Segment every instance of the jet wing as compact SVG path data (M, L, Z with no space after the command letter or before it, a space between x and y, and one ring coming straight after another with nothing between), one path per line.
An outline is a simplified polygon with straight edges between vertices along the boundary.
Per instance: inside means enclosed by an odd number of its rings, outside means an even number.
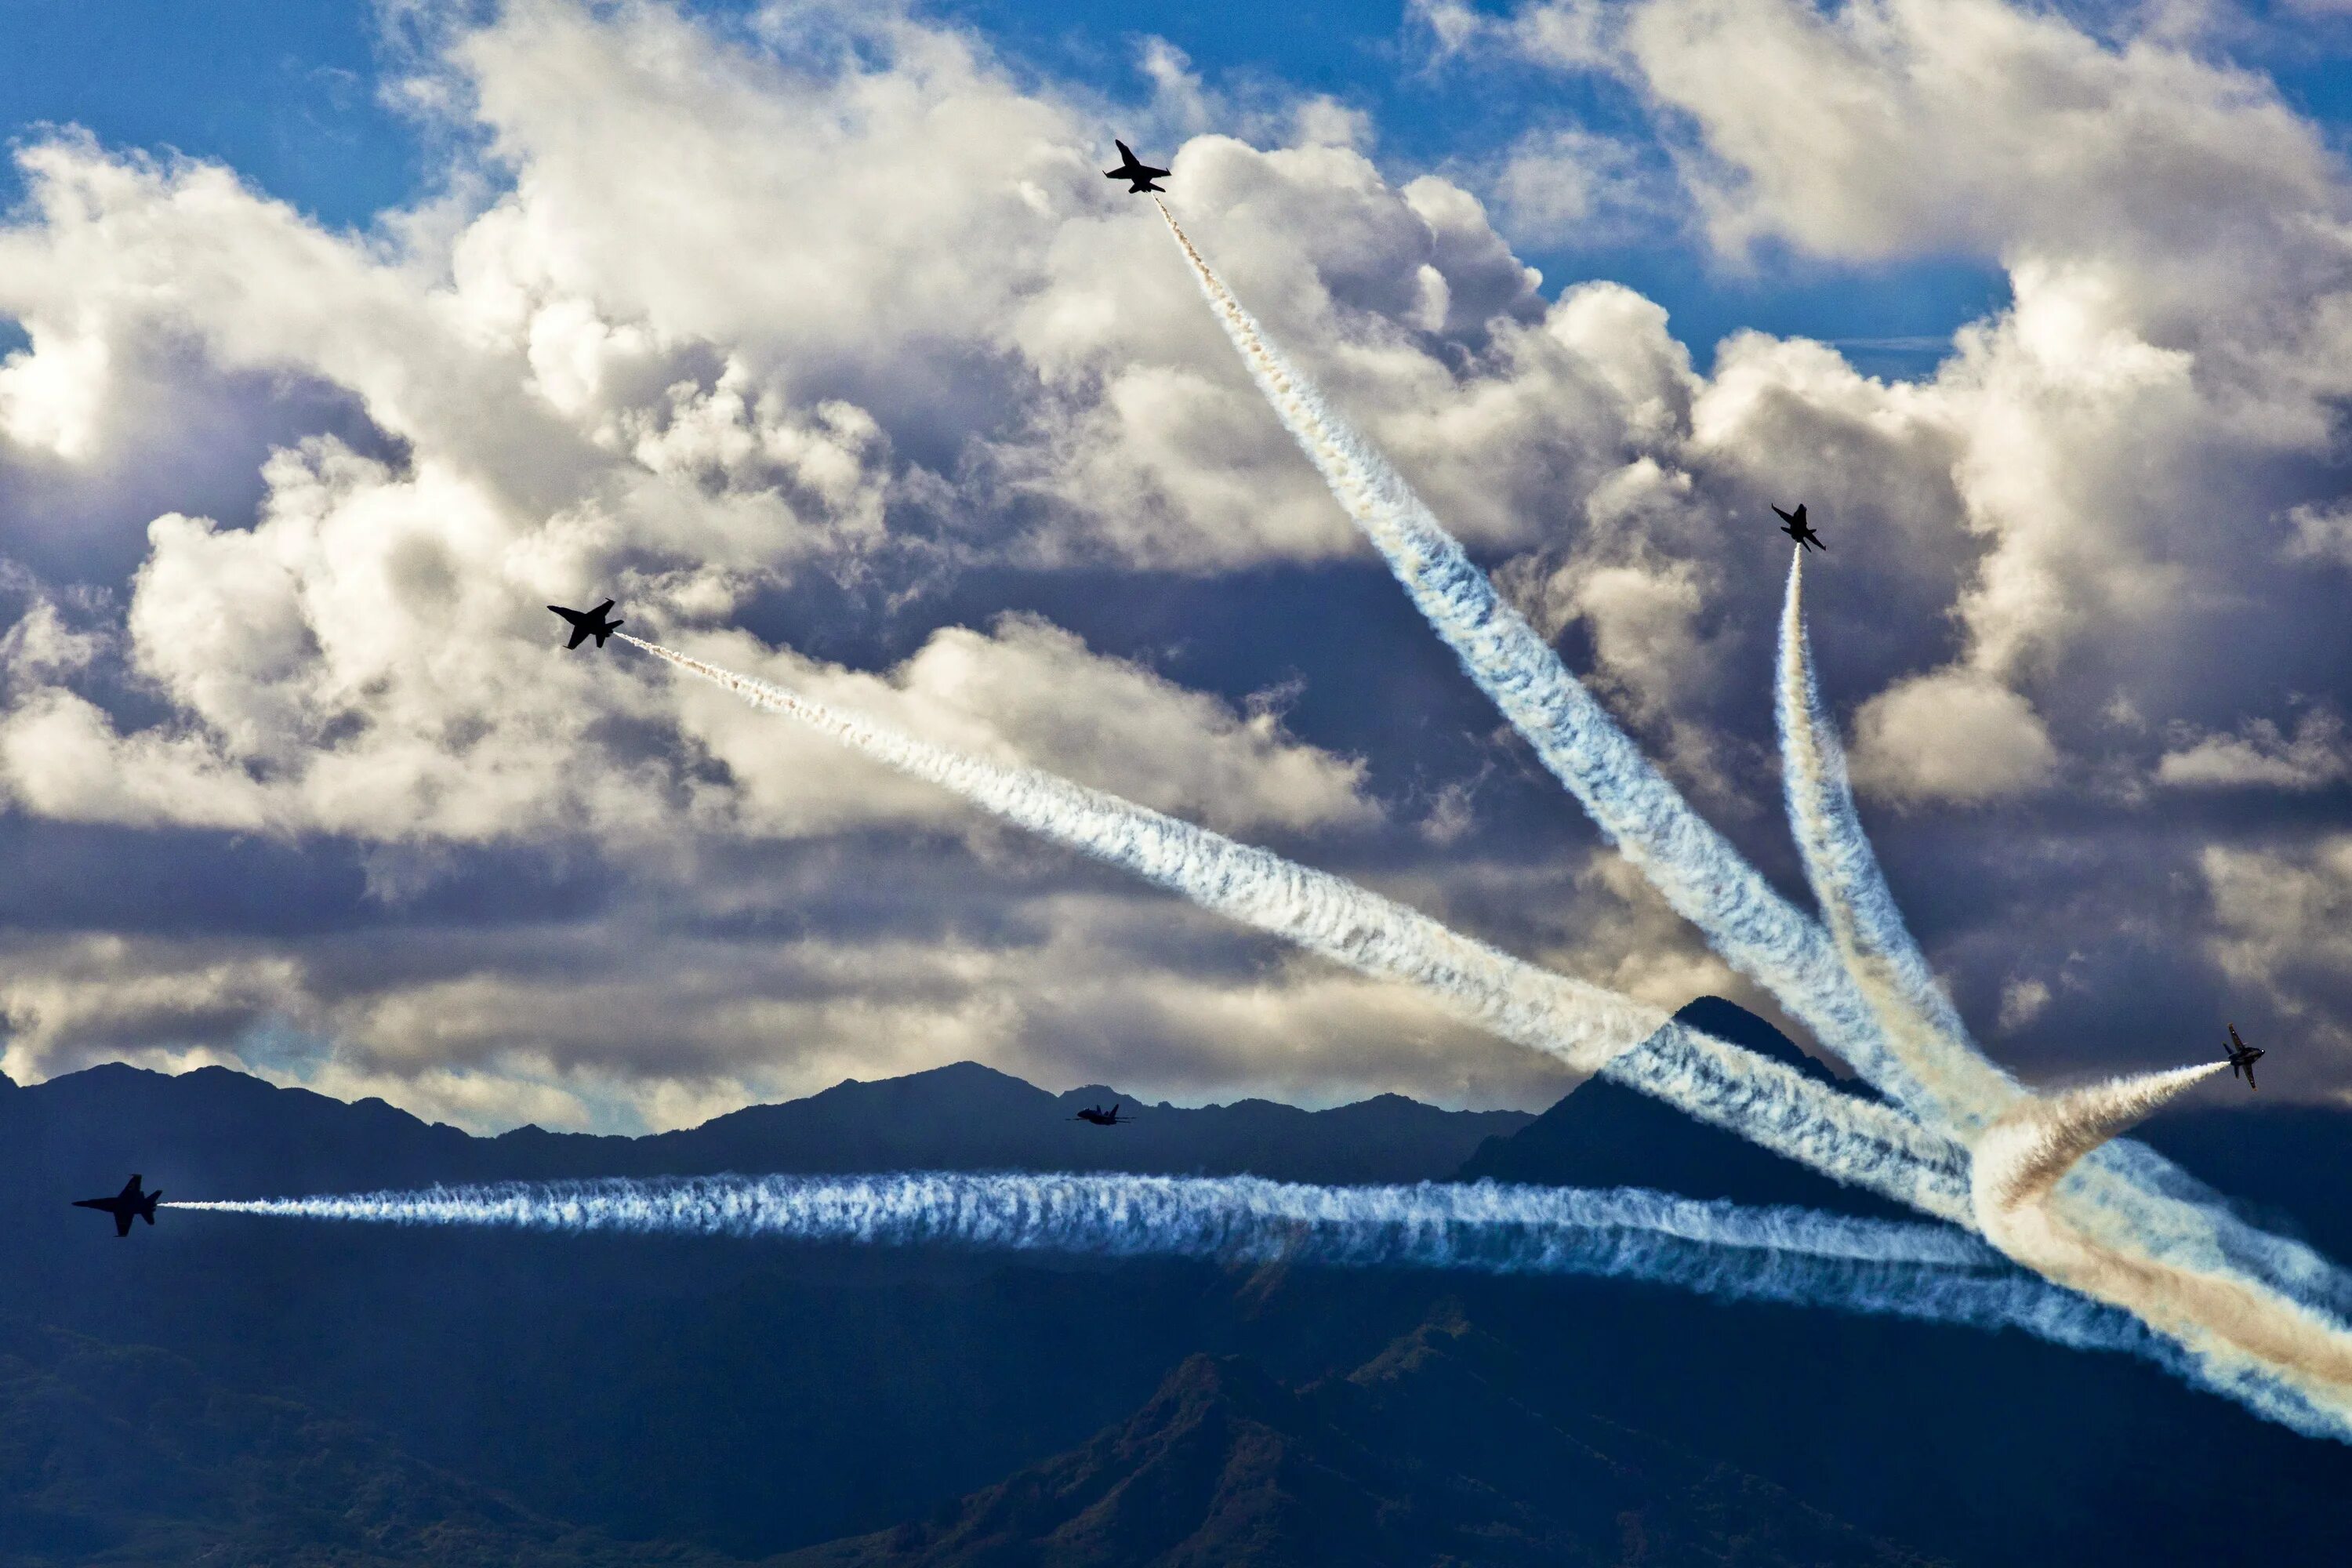
M119 1195L125 1197L131 1197L139 1194L142 1180L142 1175L135 1173L129 1179Z
M2245 1069L2246 1076L2250 1090L2258 1089L2254 1076L2253 1067L2252 1063L2247 1063Z
M119 1237L127 1237L131 1226L132 1215L129 1210L122 1210L114 1215L117 1234Z
M566 650L576 649L590 634L588 625L582 623L574 626L565 647Z

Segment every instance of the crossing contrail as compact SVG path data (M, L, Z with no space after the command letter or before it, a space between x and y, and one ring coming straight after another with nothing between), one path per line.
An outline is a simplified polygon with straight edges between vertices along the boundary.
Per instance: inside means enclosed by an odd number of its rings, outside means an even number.
M2352 1385L2333 1386L2345 1330L2326 1306L2347 1294L2341 1272L2300 1246L2265 1234L2210 1205L2169 1194L2179 1177L2153 1151L2118 1149L2110 1141L2168 1099L2221 1070L2218 1063L2131 1078L2034 1100L1976 1050L1906 928L1859 823L1836 737L1818 689L1802 617L1802 552L1793 557L1781 624L1778 708L1790 825L1831 934L1900 1056L1947 1126L1973 1140L1973 1184L1980 1228L2005 1252L2049 1277L2138 1313L2201 1355L2209 1376L2259 1404L2278 1404L2277 1381L2291 1384L2290 1405L2346 1414ZM2299 1410L2307 1426L2326 1419ZM2084 1163L2102 1152L2120 1158Z
M1909 1105L1920 1089L1892 1053L1822 928L1789 904L1675 790L1475 563L1381 454L1330 406L1312 382L1293 367L1207 263L1163 203L1154 201L1221 323L1262 392L1347 512L1381 553L1408 595L1472 677L1618 848L1726 959L1767 987L1825 1044L1879 1088Z
M2109 1296L2198 1351L2205 1379L2305 1431L2348 1432L2327 1310L2347 1295L2343 1276L2307 1247L2263 1233L2208 1205L2209 1194L2151 1152L2133 1145L2098 1146L2109 1129L2062 1163L2071 1177L2040 1196L1990 1209L1983 1161L2018 1158L2019 1129L2046 1116L2049 1102L2032 1100L1979 1054L1906 932L1852 813L1851 795L1801 656L1796 581L1784 618L1781 710L1792 820L1830 929L1789 906L1680 796L1487 580L1388 462L1289 364L1160 204L1161 216L1251 375L1342 505L1469 673L1623 853L1727 960L1765 985L1824 1043L1907 1108L1974 1143L1976 1212L1990 1237L1998 1223L2012 1243L2110 1287Z
M2060 1184L2088 1153L2225 1064L2212 1063L2107 1081L2057 1095L2027 1099L1993 1121L1973 1142L1972 1187L1983 1232L2003 1253L2059 1284L2124 1310L2191 1352L2203 1381L2233 1394L2257 1410L2306 1432L2352 1442L2352 1329L2327 1312L2228 1269L2189 1267L2157 1255L2138 1237L2095 1234L2072 1218L2055 1199Z
M939 1246L1108 1257L1174 1256L1250 1262L1283 1259L1324 1266L1642 1279L1712 1295L2027 1331L2062 1344L2168 1359L2168 1348L2127 1317L2023 1275L1975 1238L1947 1226L1853 1218L1790 1207L1751 1207L1633 1189L1591 1190L1475 1184L1343 1187L1280 1183L1252 1177L1192 1178L1151 1175L913 1173L868 1175L736 1175L510 1184L331 1196L181 1203L165 1206L223 1213L410 1226L490 1226L561 1233L677 1234L894 1247Z
M1956 1224L1973 1226L1963 1154L1958 1145L1888 1107L1833 1089L1789 1067L1675 1023L1661 1009L1523 962L1360 887L1165 815L1041 771L995 763L942 748L853 712L621 632L615 637L768 710L790 717L902 773L945 788L1008 822L1129 871L1209 909L1360 971L1412 984L1502 1037L1620 1080L1842 1181L1878 1192Z

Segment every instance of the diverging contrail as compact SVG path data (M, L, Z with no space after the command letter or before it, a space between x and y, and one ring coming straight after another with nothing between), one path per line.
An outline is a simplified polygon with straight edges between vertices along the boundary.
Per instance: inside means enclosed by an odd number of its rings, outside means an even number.
M1844 1182L1871 1189L1959 1225L1974 1224L1958 1146L1889 1108L1829 1088L1788 1067L1672 1022L1661 1009L1520 961L1354 884L1057 775L969 756L912 737L866 717L620 632L614 637L764 709L796 720L908 775L934 784L1029 831L1125 869L1213 910L1367 973L1409 982L1502 1037L1618 1079Z
M1871 1081L1907 1104L1918 1098L1918 1087L1887 1050L1869 1011L1820 925L1791 907L1689 805L1469 558L1381 454L1333 410L1310 381L1291 365L1202 258L1163 203L1159 208L1224 330L1265 395L1353 521L1379 549L1414 603L1477 683L1617 847L1726 959L1766 986L1822 1041Z
M397 1225L494 1226L562 1233L677 1234L901 1247L937 1245L1104 1257L1167 1256L1364 1268L1454 1269L1507 1275L1576 1275L1641 1279L1710 1294L2025 1331L2067 1345L2166 1357L2164 1347L2127 1318L2019 1273L1975 1238L1945 1226L1857 1219L1787 1207L1755 1208L1633 1189L1592 1190L1480 1184L1339 1187L1278 1183L1253 1177L919 1173L868 1175L712 1176L499 1184L336 1196L184 1203L181 1209Z
M1878 1025L1891 1055L1920 1092L1912 1108L1965 1135L2017 1104L2024 1091L1980 1053L1906 927L1858 817L1843 752L1815 679L1802 610L1803 549L1793 552L1780 625L1776 709L1788 815L1808 879L1839 957Z
M1947 1124L1977 1140L1974 1172L1979 1220L1987 1236L2030 1267L2133 1310L2205 1353L2210 1379L2245 1394L2241 1339L2274 1349L2281 1339L2327 1347L2341 1334L2329 1310L2352 1297L2352 1282L2308 1247L2261 1231L2215 1205L2152 1150L2109 1142L2173 1095L2219 1071L2219 1064L2127 1079L2035 1101L1975 1049L1905 925L1858 820L1834 730L1818 689L1801 615L1802 552L1793 558L1781 625L1778 710L1791 827L1832 936L1900 1056ZM2258 1352L2263 1362L2291 1368L2302 1363ZM2251 1373L2252 1403L2273 1404Z
M2088 1154L2177 1094L2221 1069L2215 1063L2123 1079L2022 1102L1994 1121L1973 1143L1972 1186L1981 1230L2002 1252L2053 1281L2125 1310L2187 1348L2196 1359L2201 1380L2233 1394L2262 1413L2307 1432L2352 1441L2352 1331L2329 1314L2224 1268L2200 1268L2155 1255L2140 1237L2108 1226L2098 1235L2074 1221L2058 1202L2059 1183Z

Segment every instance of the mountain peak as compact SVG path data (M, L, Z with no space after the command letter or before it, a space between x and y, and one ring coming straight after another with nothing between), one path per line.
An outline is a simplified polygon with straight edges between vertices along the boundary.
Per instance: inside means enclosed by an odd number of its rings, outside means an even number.
M1841 1184L1759 1148L1734 1132L1694 1120L1678 1109L1603 1077L1580 1085L1537 1120L1508 1138L1490 1138L1460 1171L1460 1179L1593 1187L1640 1186L1700 1198L1827 1207L1842 1212L1910 1217L1888 1201ZM1850 1089L1766 1021L1723 998L1700 997L1676 1013L1675 1021L1792 1067L1843 1091Z

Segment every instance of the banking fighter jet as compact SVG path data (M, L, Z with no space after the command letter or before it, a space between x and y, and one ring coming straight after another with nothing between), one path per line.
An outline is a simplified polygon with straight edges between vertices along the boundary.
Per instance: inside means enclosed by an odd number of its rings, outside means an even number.
M1114 140L1122 160L1118 167L1104 172L1106 178L1129 180L1130 194L1160 193L1163 188L1154 182L1169 175L1170 170L1142 164L1125 142Z
M2251 1091L2256 1089L2253 1068L2254 1062L2266 1054L2263 1049L2251 1047L2244 1043L2232 1024L2227 1026L2230 1040L2225 1058L2231 1068L2233 1077L2239 1076L2241 1069Z
M1774 505L1772 509L1784 521L1785 526L1780 530L1798 542L1801 548L1818 548L1826 551L1825 542L1822 542L1807 522L1807 506L1801 502L1792 514Z
M606 619L606 613L614 607L614 601L609 598L593 609L583 612L551 605L546 607L568 622L573 627L565 649L576 649L586 637L593 637L599 648L604 646L605 640L623 622L618 618Z

